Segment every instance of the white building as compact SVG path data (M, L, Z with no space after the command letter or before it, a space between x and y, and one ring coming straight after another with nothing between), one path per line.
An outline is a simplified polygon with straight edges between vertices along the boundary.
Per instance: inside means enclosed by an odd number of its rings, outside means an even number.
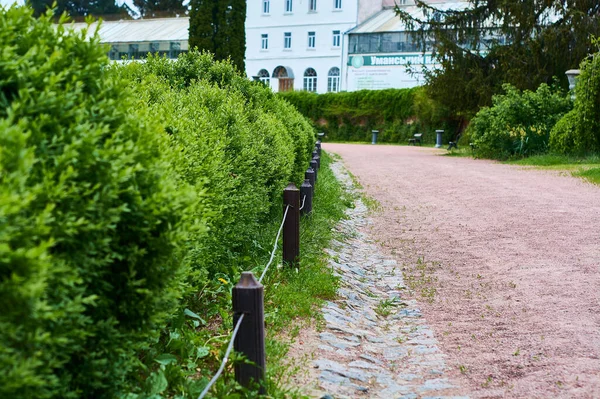
M345 40L342 57L341 82L341 90L350 91L365 89L374 90L392 88L408 88L423 84L423 69L430 69L438 67L433 61L430 51L424 51L414 43L405 25L399 18L393 8L385 8L363 23L348 31ZM462 10L470 5L465 1L457 0L430 0L429 4L440 10ZM406 12L420 19L424 18L422 11L411 2L406 1L400 7Z
M275 91L296 90L304 90L321 93L339 91L342 66L342 51L345 32L359 24L382 9L384 3L393 0L248 0L247 4L246 31L246 70L249 77L258 77Z

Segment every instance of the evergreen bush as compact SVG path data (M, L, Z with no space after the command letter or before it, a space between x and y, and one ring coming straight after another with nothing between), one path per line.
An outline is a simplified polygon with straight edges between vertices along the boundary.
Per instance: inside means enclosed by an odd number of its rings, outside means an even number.
M581 73L578 79L575 91L574 109L562 119L557 124L551 135L551 149L557 153L581 155L600 152L600 51L583 60L580 66ZM600 48L600 38L593 41Z
M86 39L87 32L73 33L53 23L51 11L36 20L28 7L11 7L0 12L0 183L0 398L113 398L125 389L140 369L138 354L152 345L182 295L182 278L186 275L179 246L195 229L196 224L187 216L200 199L175 173L169 165L179 157L172 152L156 118L135 105L130 91L108 66L105 46L101 45L97 33Z
M559 90L542 83L535 92L526 90L522 92L508 84L504 86L505 94L493 96L493 107L483 107L471 121L467 133L472 141L478 146L477 155L485 158L498 159L505 159L517 156L526 156L534 154L547 152L550 132L556 123L571 107L570 100Z

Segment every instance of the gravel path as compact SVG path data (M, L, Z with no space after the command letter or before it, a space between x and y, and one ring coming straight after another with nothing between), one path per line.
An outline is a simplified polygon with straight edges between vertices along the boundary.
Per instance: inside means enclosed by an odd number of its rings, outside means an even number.
M402 268L406 283L438 340L450 369L448 379L457 381L473 398L600 398L600 188L558 173L527 169L480 160L441 156L446 151L411 147L331 144L325 143L323 149L342 156L345 165L358 179L369 196L380 202L382 211L374 215L369 234Z

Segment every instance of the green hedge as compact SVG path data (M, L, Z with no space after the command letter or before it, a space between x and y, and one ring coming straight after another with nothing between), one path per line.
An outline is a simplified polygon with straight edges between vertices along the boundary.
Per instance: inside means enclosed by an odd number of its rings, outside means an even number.
M458 125L439 107L431 102L422 87L406 89L366 90L351 92L317 94L304 91L284 92L277 94L295 106L304 116L309 118L317 129L326 133L326 140L371 142L371 130L379 130L378 142L405 143L417 132L425 133L423 137L425 143L435 143L435 129L445 129L444 141L455 137Z
M174 62L152 57L145 63L111 67L97 35L67 32L62 25L53 25L50 14L35 20L26 7L12 7L0 13L0 176L0 397L47 398L112 397L144 397L162 394L172 379L192 377L202 356L193 336L201 318L186 310L193 320L189 341L177 347L178 354L193 353L184 370L174 368L173 357L162 352L175 350L174 342L181 342L174 330L165 330L169 323L181 324L186 305L206 319L219 312L209 295L204 294L220 275L233 281L240 268L253 268L254 237L281 212L281 191L288 181L300 182L315 140L312 126L289 105L260 85L238 76L230 63L214 62L210 56L191 53Z
M293 105L305 116L311 119L317 128L326 133L326 139L334 141L370 141L372 129L380 130L379 140L383 142L397 142L406 139L418 130L417 126L410 123L413 112L412 106L415 89L385 90L347 92L319 94L303 91L285 92L277 94Z
M36 21L28 8L12 7L0 14L0 148L0 398L45 398L112 397L126 385L125 377L140 367L135 353L148 347L176 305L184 270L178 259L178 246L192 225L186 214L197 198L187 186L178 184L170 164L171 154L153 116L135 108L130 91L109 70L104 46L100 46L98 35L87 41L84 33L73 34L53 25L51 12Z
M234 275L251 261L240 262L251 250L254 235L273 211L280 212L281 189L291 180L298 185L302 182L315 141L314 131L308 122L291 106L273 95L272 91L257 83L251 82L237 74L228 62L214 62L211 55L192 52L184 55L175 62L160 57L150 57L145 64L133 63L123 68L122 74L136 84L139 95L150 108L150 112L160 116L173 144L182 155L176 167L187 182L196 186L200 181L208 193L204 204L210 217L208 237L194 245L194 269Z

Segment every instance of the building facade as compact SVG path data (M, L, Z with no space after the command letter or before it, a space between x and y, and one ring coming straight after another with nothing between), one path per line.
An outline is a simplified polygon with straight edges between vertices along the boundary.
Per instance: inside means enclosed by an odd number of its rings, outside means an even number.
M383 5L381 0L250 0L247 2L246 33L246 71L249 78L259 79L275 91L300 90L322 93L339 91L341 86L342 52L346 32L379 11Z
M430 70L439 66L434 63L430 48L418 46L412 39L410 32L396 14L394 8L390 7L384 9L363 23L348 31L345 40L346 45L343 50L342 59L342 70L341 89L346 91L387 89L388 88L409 88L424 84L424 70ZM431 0L430 4L441 10L462 10L469 6L467 2L458 0ZM416 7L412 1L405 1L398 6L410 15L423 19L422 11Z

